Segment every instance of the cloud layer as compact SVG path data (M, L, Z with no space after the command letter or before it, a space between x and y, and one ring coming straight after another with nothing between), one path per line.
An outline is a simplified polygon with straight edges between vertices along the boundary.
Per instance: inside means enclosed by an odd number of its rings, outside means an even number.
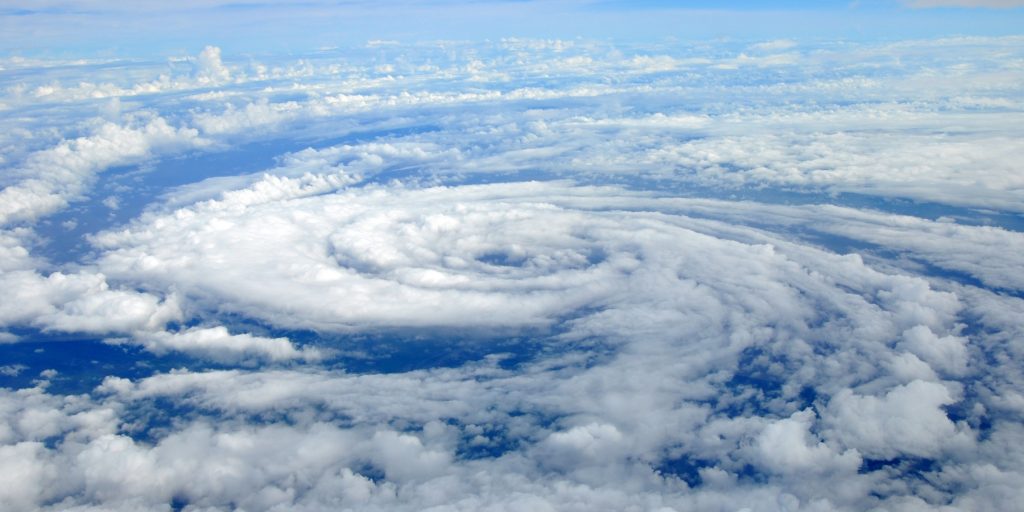
M345 55L244 62L216 48L158 64L4 62L35 73L3 90L0 144L5 169L0 238L0 350L11 349L0 376L0 471L12 478L0 491L3 510L870 510L1010 509L1022 501L1024 420L1022 233L1020 38L811 45L789 40L703 46L618 47L598 42L508 39L492 43L372 44ZM98 361L76 389L48 355L97 338L132 361ZM12 349L39 342L39 353Z

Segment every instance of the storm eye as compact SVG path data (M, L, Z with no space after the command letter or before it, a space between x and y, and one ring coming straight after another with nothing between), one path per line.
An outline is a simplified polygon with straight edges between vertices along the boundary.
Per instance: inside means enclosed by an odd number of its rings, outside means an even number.
M525 255L504 250L494 250L478 255L474 260L489 265L503 267L515 267L520 268L527 264L528 260Z

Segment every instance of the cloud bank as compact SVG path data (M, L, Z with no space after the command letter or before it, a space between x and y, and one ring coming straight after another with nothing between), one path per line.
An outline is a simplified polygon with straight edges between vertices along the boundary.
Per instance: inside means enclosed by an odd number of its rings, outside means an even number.
M600 42L514 39L487 43L373 44L338 54L244 62L215 47L165 63L16 63L25 84L4 84L0 144L4 173L0 244L0 351L0 470L11 479L0 491L3 510L951 510L1011 509L1023 500L1024 395L1021 254L1021 52L1019 37L817 46L783 39L750 45L620 47Z

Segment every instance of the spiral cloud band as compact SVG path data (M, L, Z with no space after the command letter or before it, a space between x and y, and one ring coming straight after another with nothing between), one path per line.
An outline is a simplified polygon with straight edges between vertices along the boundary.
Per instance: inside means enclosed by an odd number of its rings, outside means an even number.
M28 510L532 510L1011 510L1024 500L1024 296L1022 227L1022 40L1012 37L805 46L793 40L621 46L603 42L519 39L405 45L377 39L341 55L328 48L306 59L234 60L217 46L166 62L1 62L20 80L1 89L0 140L4 185L0 195L0 431L0 509Z

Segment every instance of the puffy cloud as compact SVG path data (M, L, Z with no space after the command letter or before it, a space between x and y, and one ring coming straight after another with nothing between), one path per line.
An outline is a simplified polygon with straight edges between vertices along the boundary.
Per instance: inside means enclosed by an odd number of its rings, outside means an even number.
M785 473L842 471L848 477L855 473L861 462L860 454L855 450L849 450L839 454L824 443L816 440L809 431L814 419L814 413L810 410L804 410L793 414L788 418L776 421L766 426L757 439L757 449L767 467L774 471Z
M0 446L0 469L10 476L10 485L6 485L0 492L0 502L12 510L32 510L52 496L52 489L57 485L57 470L47 458L48 454L43 444L38 442L24 442L16 444Z
M102 265L125 278L138 271L148 275L162 274L197 292L233 295L225 304L261 317L290 301L295 320L278 319L294 325L344 328L346 324L455 325L474 319L484 325L516 325L546 322L551 315L566 312L587 302L585 297L609 286L601 281L614 278L630 260L604 259L602 243L576 233L603 226L573 226L583 218L570 212L563 215L544 205L523 204L505 212L495 211L490 201L502 201L502 190L481 189L412 191L389 189L249 204L241 193L155 220L163 232L131 229L97 237L95 241L111 249ZM192 230L215 237L198 243L218 251L231 247L232 254L265 255L262 262L254 259L242 262L206 253L188 256L181 236ZM260 284L244 290L232 272L264 276ZM184 259L169 260L155 242L166 248L176 245ZM512 186L512 192L523 196L539 186ZM538 234L533 227L545 221L555 230ZM287 256L263 244L272 240L274 246L294 253ZM266 233L273 229L272 238L253 237L253 229ZM215 270L205 265L219 260L227 266ZM447 206L433 214L424 211L441 203ZM275 305L261 314L261 302ZM311 234L320 233L316 244L309 244ZM274 180L288 188L293 180ZM208 223L209 212L220 220ZM320 296L314 303L303 297ZM281 267L283 260L296 263Z
M880 130L874 133L782 133L772 129L773 133L743 134L703 137L681 143L670 141L639 151L627 146L609 161L602 155L576 156L577 160L586 158L588 165L616 171L620 163L632 162L632 167L658 168L663 176L708 186L738 187L769 184L862 193L870 195L911 197L946 204L976 206L992 205L1011 210L1018 210L1022 201L1014 191L1018 177L1012 172L1014 156L1023 150L1018 142L997 135L977 141L974 137L958 140L954 137L942 139Z
M298 349L286 338L269 338L244 334L232 334L224 327L213 327L209 328L193 328L174 333L164 332L138 333L135 338L148 350L158 354L174 351L185 353L209 360L222 363L257 362L264 361L273 362L295 360L315 361L321 359L322 355L317 349L311 348Z
M73 332L105 333L128 332L141 329L156 329L173 320L180 320L182 315L176 298L172 295L163 298L134 290L112 289L102 274L83 273L65 274L57 271L45 277L33 271L17 271L0 274L0 282L9 292L8 298L0 308L0 325L30 325L46 330Z
M1024 286L1015 270L1017 264L1016 249L1007 251L1002 248L1015 248L1024 244L1024 236L1018 231L990 226L964 225L941 218L933 220L907 215L897 215L862 209L824 205L789 206L749 202L731 203L712 200L687 200L671 200L672 207L695 216L708 217L745 225L757 225L762 228L789 237L797 236L813 243L822 243L820 235L825 235L827 247L827 236L839 236L838 245L852 243L861 254L870 254L874 251L897 251L918 262L924 262L940 269L963 273L993 288L1019 290ZM920 271L919 265L907 261L908 270Z
M547 464L564 471L569 471L595 465L604 465L622 458L626 440L621 432L614 425L591 423L586 425L577 426L565 431L552 433L537 447L541 457Z
M163 118L142 119L137 125L122 125L106 122L99 126L93 135L63 141L55 147L32 154L14 174L22 179L0 191L0 225L7 225L19 221L33 220L58 210L85 192L97 173L109 167L136 162L165 150L200 146L205 143L194 129L173 127Z
M917 326L904 332L902 346L915 355L928 362L934 367L955 374L962 374L967 370L968 357L966 342L966 338L957 336L948 336L940 338L925 326Z
M106 119L113 121L119 119L123 111L122 98L128 99L145 95L164 94L225 85L232 81L238 83L267 78L266 76L232 76L230 69L221 61L221 50L214 46L207 46L197 56L185 58L193 62L194 68L191 74L175 71L173 64L176 59L172 57L170 70L166 63L156 64L146 61L92 61L83 59L61 63L53 62L21 62L22 66L30 67L35 73L19 86L8 88L4 97L9 104L0 104L0 108L51 103L62 104L110 99L99 109ZM132 71L121 75L109 75L97 70L90 74L90 66L109 64L113 62ZM66 76L53 69L58 64L74 68L80 73L92 76L92 80L86 80L81 76Z
M782 480L823 469L853 479L862 457L938 456L940 440L952 435L969 445L970 434L949 420L942 408L957 402L936 375L963 375L966 340L955 333L962 305L955 294L933 290L925 279L877 272L856 255L840 256L777 236L766 227L842 215L842 211L755 206L736 202L667 198L610 187L589 187L559 182L428 188L370 186L311 196L300 185L309 178L267 177L249 188L178 210L151 214L127 228L95 237L104 252L99 267L129 281L164 283L204 309L209 304L293 327L351 330L372 327L444 326L448 327L553 325L557 317L571 318L551 341L561 346L596 339L613 346L607 360L580 365L588 356L573 352L539 361L523 374L472 368L398 376L331 376L320 374L171 374L133 383L111 380L104 389L131 400L184 396L191 405L228 414L251 414L270 409L300 411L314 405L366 425L401 417L419 424L456 416L472 446L494 446L496 433L533 447L525 452L538 467L571 474L591 485L608 480L650 478L651 467L684 445L686 457L709 461L700 473L715 482L718 470L736 478L745 463L768 469ZM809 387L821 397L821 426L812 411L794 407ZM833 503L864 503L868 479ZM743 421L733 410L783 415L783 420ZM260 275L260 288L236 289L240 280L224 273ZM559 425L546 428L536 415L562 415ZM877 397L849 391L857 387L890 389ZM774 384L765 388L743 380L755 374ZM737 219L760 219L760 228L744 227ZM797 500L811 499L811 490L792 495ZM496 432L478 427L502 425Z
M224 65L221 59L221 49L215 46L206 46L199 54L195 61L196 71L196 78L201 83L217 84L229 80L231 76L230 70Z
M858 395L849 390L840 391L830 400L824 421L831 427L830 433L846 445L856 449L865 456L882 459L893 459L903 456L931 458L959 443L971 443L971 438L949 419L942 407L954 403L957 399L944 384L917 380L907 384L895 387L880 397Z
M224 112L215 114L203 114L196 116L195 124L202 129L204 133L218 135L257 129L266 129L283 122L299 118L303 113L301 104L293 102L269 104L266 100L246 104L241 110L228 103Z

